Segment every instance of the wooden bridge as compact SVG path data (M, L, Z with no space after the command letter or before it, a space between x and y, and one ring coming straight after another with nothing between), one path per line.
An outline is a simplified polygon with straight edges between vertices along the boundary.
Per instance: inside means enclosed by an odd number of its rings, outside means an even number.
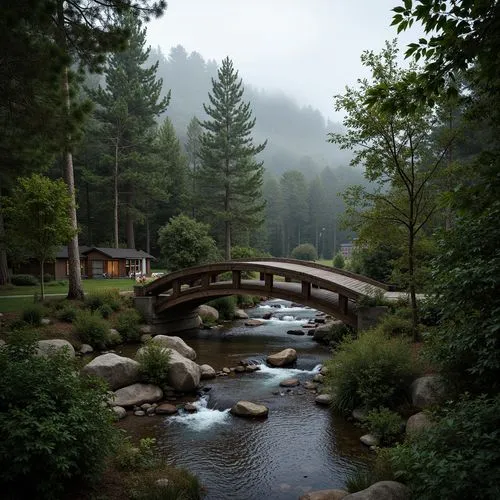
M306 305L332 315L348 324L357 327L358 321L356 303L362 297L386 294L389 287L372 279L346 271L310 262L287 259L266 259L235 260L182 269L164 276L144 286L133 288L137 299L150 297L150 312L159 317L170 311L175 315L175 311L195 307L215 298L231 295L254 295L284 299Z

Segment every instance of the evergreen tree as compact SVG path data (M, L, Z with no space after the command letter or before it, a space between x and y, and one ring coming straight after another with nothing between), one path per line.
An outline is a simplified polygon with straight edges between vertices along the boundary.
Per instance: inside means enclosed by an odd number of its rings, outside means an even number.
M189 164L191 171L191 199L192 217L196 217L196 205L198 201L198 196L197 196L199 188L197 181L198 175L198 169L200 161L200 154L202 129L198 118L194 115L189 124L187 130L187 141L185 147L188 157Z
M252 132L255 122L249 104L242 101L244 90L242 82L230 59L225 58L218 72L218 81L212 79L212 91L209 95L210 104L203 107L209 118L201 124L205 131L201 140L201 158L202 162L200 176L203 186L209 194L205 200L207 214L224 225L224 253L226 259L231 259L232 227L249 230L261 225L264 206L261 193L263 181L263 164L255 159L256 155L265 149L266 142L258 145L253 145Z
M135 249L135 221L144 221L146 206L150 198L161 197L165 190L165 177L158 174L158 164L153 154L153 143L155 139L155 119L167 108L169 96L161 99L162 80L156 78L157 63L147 68L143 67L149 55L149 48L145 49L146 39L146 30L138 17L130 13L122 18L121 25L130 32L129 42L126 50L112 55L105 70L106 80L106 88L100 87L89 93L98 106L96 116L102 125L102 136L108 146L108 153L107 157L113 186L114 240L115 247L119 247L119 206L123 204L125 208L127 246ZM120 202L120 193L124 194L124 204Z

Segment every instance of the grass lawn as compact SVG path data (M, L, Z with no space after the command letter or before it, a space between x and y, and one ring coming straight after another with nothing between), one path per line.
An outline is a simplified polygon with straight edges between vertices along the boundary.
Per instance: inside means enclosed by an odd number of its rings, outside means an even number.
M331 259L319 259L315 261L317 263L325 266L332 267L333 265L333 260Z

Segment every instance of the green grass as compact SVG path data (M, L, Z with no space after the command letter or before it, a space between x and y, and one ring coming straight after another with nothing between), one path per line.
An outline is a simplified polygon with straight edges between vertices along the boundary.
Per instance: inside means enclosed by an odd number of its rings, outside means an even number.
M319 259L315 261L318 265L319 264L326 266L331 267L333 266L333 260L331 259Z
M0 313L18 312L31 305L34 304L33 297L26 297L4 298L0 297Z

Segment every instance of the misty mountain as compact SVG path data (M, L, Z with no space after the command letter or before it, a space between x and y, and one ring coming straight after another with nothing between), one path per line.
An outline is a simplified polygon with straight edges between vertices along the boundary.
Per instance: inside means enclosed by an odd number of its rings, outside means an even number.
M321 113L310 106L302 107L290 97L280 92L269 92L253 87L244 80L245 90L244 100L250 101L255 118L254 139L258 143L267 139L268 144L261 156L269 173L279 175L287 170L296 169L301 171L309 178L314 176L327 166L335 168L348 165L350 157L348 152L342 151L335 145L327 143L327 132L342 130L341 124L325 120ZM159 61L157 75L163 79L163 91L165 95L171 89L171 101L166 113L172 121L181 140L185 142L188 123L195 114L202 121L206 116L203 109L203 103L208 101L208 94L212 89L211 79L217 77L217 63L213 60L205 60L198 52L187 53L183 46L179 45L172 48L167 57L159 48L151 50L149 64ZM354 176L361 178L361 174Z

